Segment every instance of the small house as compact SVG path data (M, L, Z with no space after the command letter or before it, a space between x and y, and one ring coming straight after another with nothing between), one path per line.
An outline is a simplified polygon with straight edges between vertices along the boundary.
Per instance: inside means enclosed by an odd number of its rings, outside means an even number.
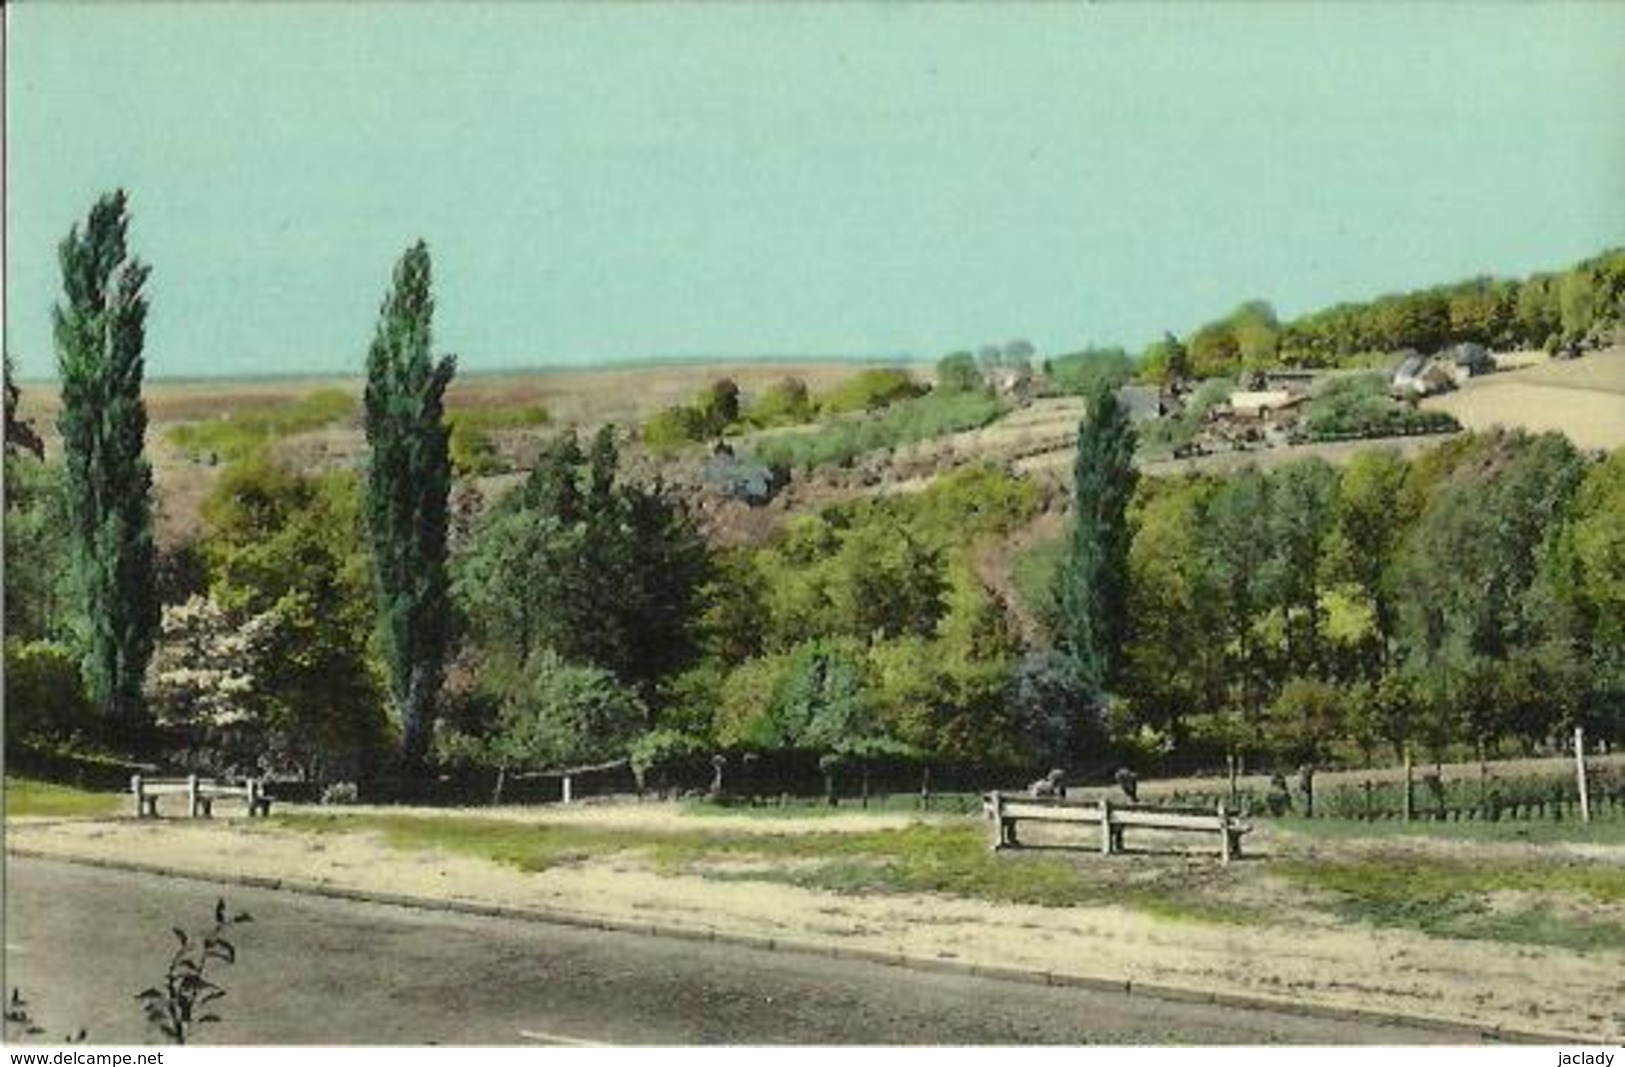
M1229 397L1228 406L1232 415L1237 418L1248 419L1262 419L1306 401L1307 397L1284 389L1269 390L1246 390L1233 392Z

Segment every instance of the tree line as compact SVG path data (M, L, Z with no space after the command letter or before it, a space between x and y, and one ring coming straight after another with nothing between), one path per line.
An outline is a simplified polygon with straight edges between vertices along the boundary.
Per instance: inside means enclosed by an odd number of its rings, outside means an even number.
M1411 350L1430 355L1454 344L1475 343L1494 350L1541 349L1551 352L1579 350L1625 320L1625 250L1614 250L1583 261L1568 270L1536 274L1522 280L1487 277L1331 306L1282 322L1269 302L1253 300L1179 338L1170 333L1144 348L1140 372L1152 380L1219 377L1284 365L1320 368L1356 365L1362 357Z
M1267 472L1150 481L1134 499L1127 626L1119 685L1121 727L1146 746L1298 762L1396 755L1410 745L1437 757L1516 748L1531 752L1574 724L1616 741L1625 729L1625 555L1625 449L1601 459L1583 456L1562 435L1498 431L1454 439L1408 461L1389 449L1361 453L1340 470L1312 458Z

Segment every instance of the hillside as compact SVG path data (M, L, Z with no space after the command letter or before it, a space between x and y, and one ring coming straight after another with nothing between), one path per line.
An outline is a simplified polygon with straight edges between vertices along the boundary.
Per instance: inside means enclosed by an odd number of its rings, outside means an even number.
M1617 346L1574 360L1541 360L1528 366L1471 380L1458 391L1426 400L1423 406L1450 413L1469 430L1486 430L1494 426L1520 427L1533 432L1555 431L1566 434L1577 446L1589 449L1612 449L1625 446L1625 346Z

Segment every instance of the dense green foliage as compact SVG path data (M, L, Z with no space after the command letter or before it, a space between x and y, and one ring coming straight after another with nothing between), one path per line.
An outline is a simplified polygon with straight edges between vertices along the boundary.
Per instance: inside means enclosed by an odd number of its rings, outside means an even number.
M816 417L817 407L805 382L800 378L787 377L766 388L747 407L745 417L750 426L761 429L805 423Z
M821 751L825 772L864 767L876 757L1014 762L1027 758L1021 733L1013 727L1007 695L1020 650L1002 606L971 567L971 554L983 539L1007 532L1030 519L1038 507L1034 486L988 468L968 468L943 477L921 493L854 502L796 518L764 545L724 555L708 599L708 659L687 677L686 697L665 711L667 726L738 749Z
M1617 737L1625 722L1620 600L1614 593L1625 565L1618 531L1625 523L1620 454L1591 465L1560 437L1502 433L1458 439L1409 462L1390 452L1365 453L1340 472L1313 460L1228 477L1148 481L1136 499L1130 564L1128 668L1123 688L1133 725L1156 730L1171 743L1298 760L1360 755L1411 744L1435 754L1493 749L1509 741L1529 751L1577 721L1604 737Z
M1281 324L1265 302L1249 302L1225 317L1203 325L1180 342L1170 336L1149 346L1144 355L1141 369L1152 381L1177 377L1214 377L1281 364L1315 367L1355 366L1366 353L1388 353L1411 349L1429 354L1456 343L1471 342L1497 349L1573 347L1600 338L1625 323L1625 251L1614 250L1584 261L1564 272L1537 274L1521 281L1482 277L1462 282L1329 307Z
M979 391L987 386L974 354L962 351L944 356L936 365L935 389L942 393L958 393Z
M1115 389L1125 384L1135 376L1136 368L1132 360L1121 347L1093 348L1045 360L1044 371L1053 389L1062 393L1087 397L1102 388Z
M585 455L573 433L559 437L542 453L529 479L496 503L454 562L455 594L473 641L490 656L511 664L523 664L546 648L570 662L602 668L647 696L693 660L698 650L699 590L709 576L709 554L687 513L660 492L620 481L613 427L603 430Z
M297 766L313 779L332 780L350 777L374 763L388 737L381 668L370 648L375 622L359 485L353 474L337 473L314 478L292 473L262 458L227 468L203 505L205 535L201 544L209 596L240 633L255 622L262 636L243 658L254 689L242 708L262 751L279 763Z
M445 730L437 738L436 748L443 762L495 767L504 771L542 771L577 767L626 756L630 744L647 725L647 711L638 696L607 671L597 667L568 664L550 649L543 649L505 679L495 721L476 734Z
M41 461L28 454L7 454L5 460L4 570L5 630L8 639L71 641L82 631L77 614L80 609L73 594L70 545L60 535L68 523L63 463Z
M449 430L448 448L454 473L459 477L478 476L501 472L507 469L497 449L494 435L504 431L547 426L551 421L551 414L544 405L533 405L521 408L469 409L449 411L444 417Z
M1420 409L1413 404L1390 397L1385 376L1377 374L1362 374L1330 381L1308 404L1304 417L1304 430L1307 437L1314 441L1394 436L1421 433L1450 432L1461 429L1459 423L1446 412Z
M159 607L155 590L151 467L143 453L147 419L142 396L148 267L130 255L126 242L129 219L122 191L100 198L81 229L75 224L59 249L65 299L52 309L62 400L58 423L65 461L66 537L71 551L73 587L82 624L83 674L89 693L119 731L135 732L148 720L142 687L157 632Z
M406 252L395 268L392 288L382 305L376 335L368 354L364 403L366 436L371 449L366 472L365 510L376 584L378 613L390 695L400 723L403 756L408 765L420 762L427 750L451 635L446 559L451 472L443 396L455 372L455 359L431 356L433 303L429 252L421 240Z
M322 389L288 403L269 406L256 406L232 412L220 418L177 425L165 434L169 441L194 459L210 458L224 462L239 462L278 440L353 418L356 412L356 402L353 396L339 389Z
M63 645L44 641L26 642L8 635L4 645L5 710L5 742L7 746L49 747L72 743L76 738L97 733L94 711L86 697L79 673L77 658L71 649Z
M1559 437L1498 434L1460 438L1410 461L1387 449L1362 453L1340 471L1310 459L1263 474L1248 470L1227 476L1144 481L1133 504L1126 669L1112 725L1115 742L1152 741L1154 748L1212 766L1227 750L1286 764L1332 759L1371 760L1409 745L1428 754L1466 756L1511 745L1534 752L1577 722L1598 738L1618 738L1625 723L1625 600L1619 593L1625 563L1625 454L1590 464ZM1017 585L1026 603L1040 609L1068 542L1038 542L1014 562Z
M1054 593L1055 645L1068 658L1085 690L1102 695L1119 679L1122 644L1127 630L1126 610L1127 564L1131 538L1126 513L1138 479L1134 463L1136 436L1114 389L1102 382L1087 399L1087 414L1079 426L1075 459L1070 546L1059 571Z
M751 450L765 464L807 470L828 464L845 465L862 454L884 449L895 448L986 425L1003 413L1004 405L979 391L941 394L936 393L895 402L876 415L832 422L815 430L780 434L754 443Z
M922 395L927 389L906 371L895 368L875 368L862 371L842 381L820 399L820 409L829 414L841 414L855 412L875 412L901 401Z
M648 421L641 430L642 441L657 454L669 454L691 444L714 440L723 436L741 420L741 395L737 384L727 377L710 382L698 395L693 403L667 408Z

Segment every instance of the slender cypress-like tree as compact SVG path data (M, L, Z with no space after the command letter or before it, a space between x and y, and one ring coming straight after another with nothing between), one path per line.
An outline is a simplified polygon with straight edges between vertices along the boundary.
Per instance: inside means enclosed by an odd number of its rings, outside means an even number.
M114 730L129 737L147 721L142 688L158 630L159 608L155 585L151 468L143 453L147 418L141 395L148 267L130 255L125 244L129 219L124 192L118 191L98 199L81 228L76 223L58 249L65 297L52 311L62 399L58 425L63 444L73 587L84 611L83 673L89 695L102 707Z
M431 266L428 248L420 241L407 250L395 268L392 287L382 305L377 332L368 355L364 426L371 451L367 475L366 511L390 693L402 730L402 756L408 768L420 765L427 749L449 645L450 617L447 571L448 498L451 482L447 427L443 418L444 393L455 372L455 358L431 356Z
M1131 535L1126 514L1139 477L1133 465L1136 436L1125 409L1113 389L1103 384L1090 392L1086 418L1079 424L1073 500L1073 528L1068 553L1059 572L1055 591L1057 645L1073 664L1081 680L1097 695L1104 693L1119 674L1121 648L1127 625L1126 592Z

